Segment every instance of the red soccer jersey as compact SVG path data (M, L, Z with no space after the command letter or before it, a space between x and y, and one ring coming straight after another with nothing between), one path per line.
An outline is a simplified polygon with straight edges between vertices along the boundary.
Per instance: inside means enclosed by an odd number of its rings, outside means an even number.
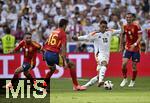
M141 29L137 24L133 23L129 25L128 24L124 26L125 36L126 34L126 40L125 49L130 51L130 46L134 44L134 42L135 44L138 39L138 35L141 35L142 33ZM133 51L139 51L140 49L140 44L138 44L134 49Z
M66 34L64 30L60 28L57 29L52 32L47 40L46 44L44 45L44 49L47 50L54 52L59 53L62 45L63 44L67 45L66 44L66 40L67 42L66 35Z
M21 47L24 54L24 62L27 62L31 64L32 66L36 64L36 60L37 52L40 48L41 50L41 45L37 43L34 41L31 42L31 44L27 44L23 39L19 44L14 50L15 51L17 51L21 49Z

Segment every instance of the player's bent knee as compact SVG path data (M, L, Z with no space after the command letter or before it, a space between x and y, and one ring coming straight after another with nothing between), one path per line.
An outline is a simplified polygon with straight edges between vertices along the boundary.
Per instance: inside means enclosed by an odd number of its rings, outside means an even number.
M19 74L19 72L15 71L14 74Z
M122 65L123 70L125 67L126 69L127 62L124 62Z
M101 66L107 66L107 61L102 61L101 64Z
M24 72L24 74L25 76L29 74L29 72Z
M70 69L74 69L75 68L75 64L73 62L69 62L68 65L68 66Z
M56 69L56 65L52 66L49 66L50 70L55 71Z
M16 74L20 73L21 70L18 68L16 69L14 74Z
M133 62L132 67L133 71L137 70L136 69L136 64L137 63Z

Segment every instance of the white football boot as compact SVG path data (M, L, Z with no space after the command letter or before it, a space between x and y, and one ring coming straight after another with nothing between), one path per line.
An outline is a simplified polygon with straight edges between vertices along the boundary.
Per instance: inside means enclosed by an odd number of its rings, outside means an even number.
M135 81L131 80L129 85L127 86L130 87L134 87L135 83Z
M128 81L126 77L125 80L124 78L120 85L120 87L124 87Z

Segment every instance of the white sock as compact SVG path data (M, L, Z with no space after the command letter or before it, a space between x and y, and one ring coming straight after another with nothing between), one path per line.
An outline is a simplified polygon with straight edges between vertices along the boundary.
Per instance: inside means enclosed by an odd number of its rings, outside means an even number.
M106 70L107 70L106 66L101 66L101 67L99 71L99 80L98 81L99 83L103 81L105 74Z
M89 82L84 85L84 86L88 87L93 85L98 81L98 77L96 76L92 78L92 80L91 78Z

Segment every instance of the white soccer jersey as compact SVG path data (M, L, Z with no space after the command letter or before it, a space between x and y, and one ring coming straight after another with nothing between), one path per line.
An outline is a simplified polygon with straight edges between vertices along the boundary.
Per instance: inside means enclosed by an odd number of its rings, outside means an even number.
M120 34L121 32L121 30L110 30L103 33L101 32L94 32L84 36L79 36L78 39L81 40L89 40L94 42L95 55L97 55L98 53L98 58L99 62L100 62L104 60L108 62L109 60L110 48L111 36L115 34Z

